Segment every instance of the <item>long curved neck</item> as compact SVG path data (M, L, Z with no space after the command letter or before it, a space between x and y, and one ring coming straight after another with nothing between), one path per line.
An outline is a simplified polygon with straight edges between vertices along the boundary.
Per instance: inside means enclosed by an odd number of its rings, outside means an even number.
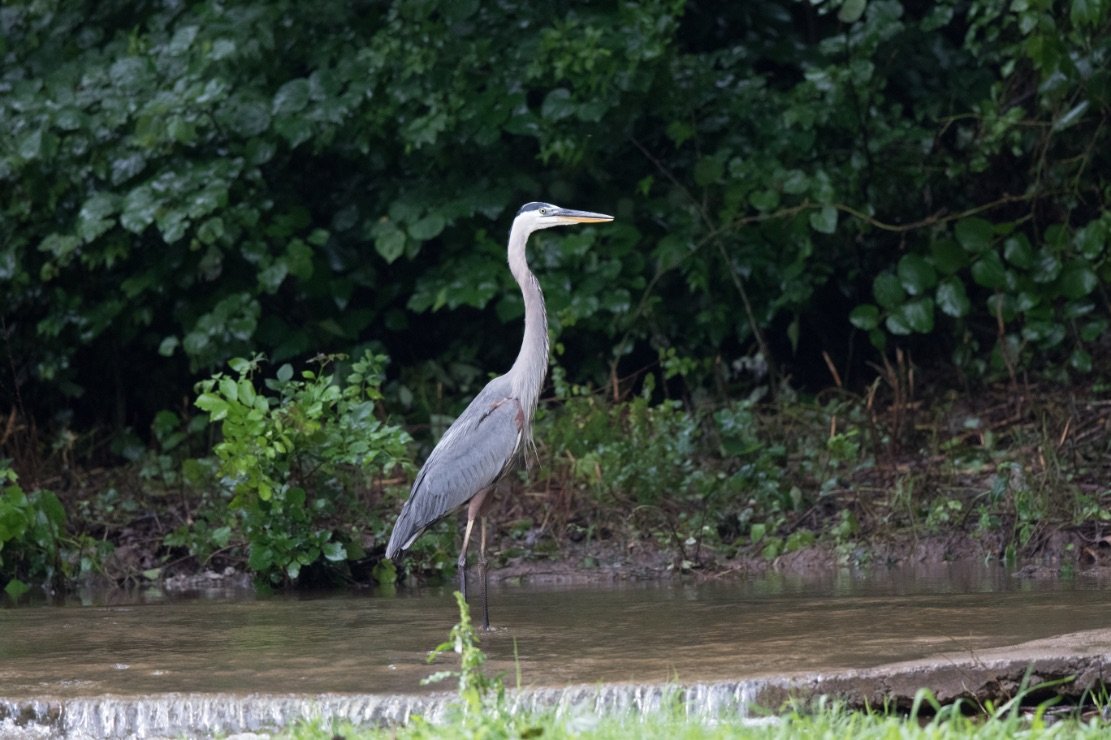
M531 421L547 371L549 354L549 346L546 308L542 292L538 282L528 267L525 251L528 234L526 230L515 224L510 234L508 250L509 267L521 290L524 303L525 325L521 349L509 373L514 393L521 399L527 421Z

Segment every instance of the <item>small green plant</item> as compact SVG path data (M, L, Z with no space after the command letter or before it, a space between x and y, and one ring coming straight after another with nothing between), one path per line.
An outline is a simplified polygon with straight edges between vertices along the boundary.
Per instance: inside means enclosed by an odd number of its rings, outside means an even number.
M363 555L354 522L367 522L370 514L360 509L357 493L375 475L404 464L408 434L399 427L384 423L376 415L386 358L369 352L353 364L341 385L329 370L342 356L318 357L318 370L306 370L296 379L291 365L285 364L259 390L254 379L261 367L262 357L229 361L234 376L220 373L198 384L197 406L208 413L211 422L220 422L223 438L214 448L223 485L231 492L230 507L237 512L249 547L248 565L257 575L273 583L296 581L305 566L320 563L337 564ZM227 544L229 532L221 526L211 526L212 536Z
M512 711L507 701L504 681L501 676L489 677L483 671L487 655L480 649L478 636L474 629L467 604L461 593L457 591L454 595L459 611L459 622L451 629L448 640L430 652L428 659L430 663L449 652L458 653L460 661L459 669L440 671L422 680L422 686L451 678L458 678L457 703L446 716L454 736L481 738L520 737L537 737L545 734L543 724L548 718ZM444 737L443 727L433 726L419 718L405 730L414 737Z
M481 711L491 698L499 701L504 692L504 682L499 678L490 679L482 670L486 660L485 654L479 647L479 640L471 621L468 606L461 592L455 591L454 595L459 611L459 622L451 629L448 640L431 651L427 662L432 663L445 653L454 652L460 656L460 667L458 671L447 670L437 672L422 680L422 686L452 678L458 678L458 694L465 711Z
M26 493L18 482L18 477L6 461L0 460L0 555L0 583L4 583L4 591L14 599L30 589L26 581L47 583L53 585L60 583L65 574L60 551L65 523L65 511L59 499L50 491L40 490Z
M940 498L933 501L930 506L925 521L927 529L935 533L943 531L962 516L963 508L962 501L952 498Z

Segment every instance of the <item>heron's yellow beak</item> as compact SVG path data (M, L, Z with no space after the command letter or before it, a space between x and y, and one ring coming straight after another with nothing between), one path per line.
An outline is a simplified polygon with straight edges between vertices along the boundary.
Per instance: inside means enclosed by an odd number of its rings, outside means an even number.
M553 213L549 214L547 218L551 218L563 223L597 223L613 221L614 217L610 215L599 213L577 210L560 208L559 210Z

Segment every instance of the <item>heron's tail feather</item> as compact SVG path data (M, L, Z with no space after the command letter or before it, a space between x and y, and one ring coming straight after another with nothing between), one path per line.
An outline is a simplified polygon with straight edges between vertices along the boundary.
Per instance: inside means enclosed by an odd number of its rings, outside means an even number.
M393 560L402 552L410 547L412 543L420 534L424 528L414 521L408 501L406 502L392 531L386 550L386 558Z

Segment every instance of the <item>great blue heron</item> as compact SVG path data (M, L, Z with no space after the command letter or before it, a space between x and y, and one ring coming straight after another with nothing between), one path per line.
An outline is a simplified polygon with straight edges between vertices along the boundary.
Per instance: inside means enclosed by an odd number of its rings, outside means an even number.
M547 370L549 351L547 320L542 290L526 262L527 237L536 230L578 223L612 222L612 215L566 209L545 202L529 202L518 210L510 231L508 247L508 265L521 290L524 303L524 333L520 351L509 372L490 381L446 431L418 473L409 496L400 513L386 549L386 558L394 559L411 546L424 530L445 516L467 504L467 520L458 562L461 590L465 599L467 550L476 517L480 520L479 570L482 584L483 626L488 630L486 531L483 503L497 481L513 464L519 451L531 440L531 423Z

